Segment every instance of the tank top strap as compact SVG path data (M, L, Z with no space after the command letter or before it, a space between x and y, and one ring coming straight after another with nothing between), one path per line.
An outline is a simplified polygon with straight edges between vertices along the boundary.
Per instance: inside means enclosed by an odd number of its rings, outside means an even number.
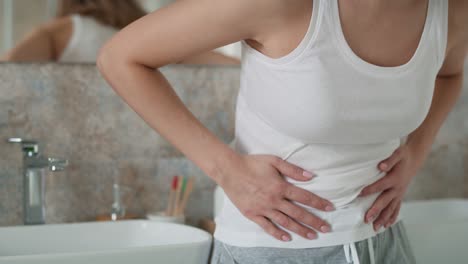
M331 19L332 15L331 4L333 3L329 3L332 1L324 0L313 0L321 3L318 4L321 6L321 10L318 15L324 18L321 18L327 20ZM331 0L334 1L339 1L337 0Z
M73 26L73 35L77 35L79 32L80 34L83 27L83 18L78 14L73 14L70 16Z
M69 16L72 23L72 33L68 42L62 53L58 59L59 62L69 61L70 57L74 56L73 53L81 34L83 27L82 23L83 25L82 17L78 14L73 14Z
M74 31L73 36L74 34L75 38L79 39L82 37L84 29L87 28L86 22L84 17L81 15L77 14L75 15L74 16Z
M324 13L327 12L324 9L324 8L327 4L327 0L313 0L313 7L317 9L316 16L316 20L321 21L323 20Z

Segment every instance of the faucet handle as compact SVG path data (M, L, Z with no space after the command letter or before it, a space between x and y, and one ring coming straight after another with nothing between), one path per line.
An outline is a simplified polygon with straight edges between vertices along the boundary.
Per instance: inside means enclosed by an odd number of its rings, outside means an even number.
M31 144L38 144L38 142L34 140L27 140L20 138L8 138L7 142L8 141L10 143L14 143Z
M7 142L10 143L14 143L21 144L22 146L22 150L27 156L31 156L38 155L39 153L39 149L38 142L34 140L27 140L20 138L8 138Z
M68 160L64 159L52 158L48 158L49 165L49 169L52 171L63 171L68 164Z

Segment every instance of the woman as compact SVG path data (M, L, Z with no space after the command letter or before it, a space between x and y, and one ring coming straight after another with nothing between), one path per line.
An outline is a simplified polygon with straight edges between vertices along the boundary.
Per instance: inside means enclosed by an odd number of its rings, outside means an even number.
M70 62L95 62L100 48L107 40L119 30L137 19L145 15L145 13L136 2L132 1L122 0L112 1L114 0L62 0L59 6L57 17L51 21L39 26L30 33L15 47L5 55L4 60L13 61L47 61Z
M106 41L122 28L146 14L135 0L61 0L59 7L58 15L55 19L36 28L4 56L3 60L10 61L46 61L95 63L99 49ZM239 64L239 60L218 52L210 51L185 58L177 63L200 64Z
M98 67L115 91L152 127L197 165L225 191L224 207L216 219L215 242L211 263L415 263L399 213L400 206L409 183L424 163L438 130L460 94L463 66L468 44L468 33L464 27L468 22L468 6L466 1L412 0L387 1L383 0L299 0L295 1L269 0L252 1L248 0L185 0L176 2L132 23L111 39L99 53ZM220 141L188 111L158 68L192 54L240 40L243 45L240 92L237 99L235 140L233 149Z

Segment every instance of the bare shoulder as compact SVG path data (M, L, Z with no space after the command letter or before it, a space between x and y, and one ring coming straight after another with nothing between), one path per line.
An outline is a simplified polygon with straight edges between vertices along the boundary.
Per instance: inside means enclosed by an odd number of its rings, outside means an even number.
M244 7L250 10L248 18L254 30L253 35L250 39L261 43L271 35L275 33L280 27L284 27L292 18L297 18L299 13L303 13L304 7L304 1L295 1L273 0L258 0L252 1L246 0L240 0L246 2Z
M39 27L39 29L46 32L50 34L55 34L60 33L64 31L68 31L72 29L72 20L70 16L68 16L64 17L56 18L52 20L45 23Z
M448 75L459 74L463 72L464 63L468 50L468 30L466 30L468 23L468 1L464 0L447 0L449 8L448 13L448 34L446 56L439 75Z
M299 5L301 1L267 0L183 0L179 0L174 3L184 5L177 2L187 2L185 6L191 6L189 4L204 5L207 13L210 12L213 19L217 19L219 23L236 23L231 25L230 31L238 31L238 36L243 35L247 39L262 39L263 35L267 35L273 28L284 21L284 15L295 6Z
M232 21L237 20L238 24L234 27L230 30L241 30L248 31L247 35L249 39L261 39L274 27L281 21L281 14L285 14L294 6L290 1L278 0L203 0L207 2L212 2L212 5L219 5L219 12L225 11L227 16L232 16ZM297 3L301 1L293 1Z
M53 38L54 35L59 32L63 32L63 30L68 28L71 27L71 19L67 17L63 18L55 19L35 27L28 33L28 37L31 38Z
M460 41L468 41L468 32L467 28L468 22L468 1L464 0L449 0L449 38L454 40L455 44Z
M155 68L172 63L181 61L189 57L232 43L247 39L258 39L267 31L272 31L278 23L278 12L284 12L281 8L287 6L287 1L279 0L177 0L135 21L114 35L101 49L99 62L115 60L117 56L128 61L132 61ZM158 43L157 49L154 48L154 43Z
M51 45L55 47L56 41L68 37L72 32L72 22L70 17L64 17L62 18L57 18L44 23L35 27L26 35L25 40L31 40L37 43L41 42L44 43L48 42L53 44Z
M468 10L468 1L464 0L445 0L448 1L449 9L449 15L453 22L462 22L464 21L467 22L468 20L467 14Z

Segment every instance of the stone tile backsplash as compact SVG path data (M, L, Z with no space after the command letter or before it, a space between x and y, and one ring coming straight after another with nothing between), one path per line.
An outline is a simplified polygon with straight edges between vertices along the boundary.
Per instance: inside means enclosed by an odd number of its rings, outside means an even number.
M20 137L39 140L44 154L70 159L70 166L63 172L50 174L46 182L47 223L57 223L94 220L97 215L108 214L112 203L112 184L116 179L123 187L127 212L141 215L165 208L172 174L196 176L195 188L186 210L189 223L195 223L202 217L211 217L213 203L212 196L215 183L153 130L117 96L101 77L94 65L48 64L1 64L0 72L0 225L22 224L22 158L19 146L5 143L7 137ZM234 128L234 107L239 85L239 69L233 66L199 67L192 65L171 65L161 69L187 107L217 136L227 144L232 140Z

